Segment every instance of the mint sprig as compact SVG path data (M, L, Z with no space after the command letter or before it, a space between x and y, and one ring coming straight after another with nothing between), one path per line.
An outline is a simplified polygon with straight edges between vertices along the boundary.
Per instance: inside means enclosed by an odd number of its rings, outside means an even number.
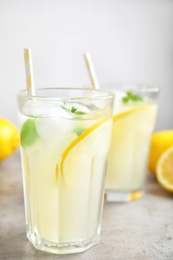
M143 98L139 95L132 94L134 93L131 91L127 91L126 94L127 95L123 97L122 100L123 103L134 102L143 101Z
M61 105L61 109L62 107L63 109L76 115L85 115L86 113L82 111L79 111L78 109L73 106L72 105L71 109L66 108L65 106Z

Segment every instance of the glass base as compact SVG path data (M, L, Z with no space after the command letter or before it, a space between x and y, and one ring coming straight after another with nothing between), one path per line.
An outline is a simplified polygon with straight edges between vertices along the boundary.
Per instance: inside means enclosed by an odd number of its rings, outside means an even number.
M94 246L98 244L100 240L100 235L97 235L85 240L69 242L59 243L54 242L41 239L39 237L35 236L29 232L27 232L27 237L35 248L38 250L39 250L55 254L59 254L60 255L65 254L69 254L80 253L85 251Z
M120 191L106 190L105 193L105 201L112 202L127 202L139 199L143 196L144 192L140 190L129 192L124 191Z

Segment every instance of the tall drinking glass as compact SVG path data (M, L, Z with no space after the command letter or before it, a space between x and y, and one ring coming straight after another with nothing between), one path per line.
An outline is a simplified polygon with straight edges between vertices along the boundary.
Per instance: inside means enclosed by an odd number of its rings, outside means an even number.
M105 89L111 89L115 94L113 117L113 128L112 139L108 163L106 182L106 201L129 201L140 198L143 194L144 190L145 181L147 174L147 168L150 143L150 138L155 126L156 116L157 110L158 88L143 85L127 84L112 84L105 86Z
M102 211L105 176L109 146L111 140L112 124L112 109L114 97L112 93L100 90L82 89L73 89L44 89L36 90L35 96L28 96L27 91L21 91L18 95L19 118L21 130L21 155L23 175L24 197L25 207L27 236L36 249L59 254L64 254L82 252L97 244L100 238L101 223L100 223Z

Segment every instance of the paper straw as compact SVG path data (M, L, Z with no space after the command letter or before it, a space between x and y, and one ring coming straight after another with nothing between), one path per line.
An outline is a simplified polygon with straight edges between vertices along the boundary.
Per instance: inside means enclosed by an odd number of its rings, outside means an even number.
M32 60L31 49L27 48L28 49L24 49L25 66L26 74L26 81L28 94L33 96L35 95L35 91L33 77L32 62Z
M99 89L99 85L95 71L91 57L90 53L88 52L85 53L85 58L87 65L90 75L92 83L93 88L98 89Z

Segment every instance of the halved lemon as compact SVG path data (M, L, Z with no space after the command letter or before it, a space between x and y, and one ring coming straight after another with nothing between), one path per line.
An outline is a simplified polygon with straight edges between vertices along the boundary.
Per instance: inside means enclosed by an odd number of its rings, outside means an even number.
M173 192L173 147L171 147L171 148L165 151L160 158L157 165L157 171L156 175L159 183L167 190Z
M66 184L72 185L80 180L84 182L88 180L89 176L88 176L91 172L92 165L95 155L99 153L108 153L109 148L111 139L112 122L112 118L104 119L98 122L86 130L79 136L73 141L71 143L65 150L62 155L61 168L62 177ZM100 167L102 167L102 162L99 163ZM106 155L102 157L106 159Z

